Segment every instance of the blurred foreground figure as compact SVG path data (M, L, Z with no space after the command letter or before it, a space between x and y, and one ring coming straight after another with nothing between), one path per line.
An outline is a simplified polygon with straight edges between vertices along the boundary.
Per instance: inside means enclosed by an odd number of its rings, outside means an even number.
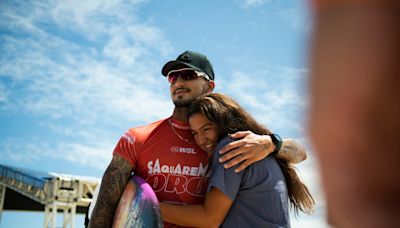
M313 0L315 22L311 56L311 113L310 133L320 162L324 187L327 199L328 217L329 222L336 227L400 227L400 150L400 1L385 1L375 0L358 1L347 0L339 1Z

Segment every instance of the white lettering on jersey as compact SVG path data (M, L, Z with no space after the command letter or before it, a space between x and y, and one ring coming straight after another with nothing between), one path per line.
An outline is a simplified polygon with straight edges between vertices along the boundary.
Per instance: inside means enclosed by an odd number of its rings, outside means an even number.
M206 173L208 168L208 163L205 167L201 162L198 166L188 166L182 165L179 163L175 166L165 165L161 165L159 159L154 160L156 161L150 161L147 163L148 173L149 175L156 174L171 174L178 175L197 176L204 177Z
M183 194L187 194L191 196L200 197L204 196L207 186L207 180L206 173L208 168L208 164L202 165L204 164L200 162L198 166L183 165L179 163L174 166L172 165L161 164L159 159L155 159L157 160L152 160L147 163L147 167L149 175L147 179L148 182L156 193L159 192L173 193L178 195Z
M195 148L180 147L178 146L172 146L171 148L171 152L174 153L179 153L192 154L196 154Z

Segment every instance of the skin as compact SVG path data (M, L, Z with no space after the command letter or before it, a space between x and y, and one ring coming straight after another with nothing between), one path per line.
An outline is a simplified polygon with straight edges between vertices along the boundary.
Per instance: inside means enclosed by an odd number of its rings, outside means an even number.
M189 119L189 124L196 143L199 146L211 156L218 142L217 143L218 136L218 132L216 124L209 121L204 115L196 113L192 115Z
M128 181L128 179L132 171L132 167L130 164L117 154L114 154L111 162L107 168L103 176L98 198L99 199L96 203L96 205L92 213L92 219L90 219L89 227L111 227L112 222L115 209L116 208L120 198Z
M333 226L342 228L361 227L400 227L400 185L398 180L400 155L399 150L400 107L398 99L400 95L399 65L400 51L399 1L344 1L321 1L315 12L315 24L311 59L312 69L310 80L311 95L310 120L310 134L319 159L321 173L327 201L328 220Z
M233 202L226 196L216 188L212 188L207 194L205 198L204 204L200 204L184 206L175 205L163 203L160 203L160 207L163 219L169 222L182 225L200 227L218 227L222 222L224 218L228 212ZM214 206L218 204L218 207Z
M160 207L163 219L168 222L184 226L205 227L218 227L223 221L233 202L232 200L216 188L212 188L205 196L205 200L203 204L184 206L170 204L164 203L160 203ZM218 136L218 130L216 125L208 120L206 117L201 114L193 114L189 119L190 126L197 145L198 145L211 156L217 144ZM218 204L218 207L214 206Z
M206 93L212 92L216 84L212 81L208 81L202 77L198 77L194 80L186 81L178 77L176 81L170 84L170 92L171 98L176 108L174 109L173 116L174 118L183 122L188 122L187 115L188 110L191 101L200 96ZM187 104L181 108L182 104L183 104Z
M117 204L130 175L134 169L127 161L125 161L117 155L114 155L112 160L103 176L98 199L94 209L90 220L89 227L110 227ZM238 171L242 170L249 165L264 158L274 150L274 147L271 138L268 136L256 135L250 132L239 132L233 137L245 137L232 145L227 145L234 155L230 153L225 154L236 159L227 163L231 166L243 161L247 158L248 160L241 165ZM172 117L183 122L188 122L187 114L189 108L182 105L205 93L211 93L216 85L213 81L207 81L204 77L199 77L194 80L184 81L179 76L175 83L170 84L170 93L172 101L179 104L181 106L175 106ZM305 158L305 151L300 147L296 147L300 149L293 150L291 158L295 162ZM287 143L284 139L282 148ZM241 154L244 156L234 157ZM285 150L280 150L284 152Z
M224 164L224 168L230 168L240 163L241 163L235 170L235 172L239 172L245 169L250 165L265 158L267 156L274 151L275 147L269 135L257 135L249 131L241 131L234 134L229 135L233 138L242 140L235 141L230 143L218 152L225 155L221 156L219 161L222 163L227 162ZM283 159L292 163L299 163L306 159L306 153L304 147L302 146L292 139L283 139L282 146L277 156Z

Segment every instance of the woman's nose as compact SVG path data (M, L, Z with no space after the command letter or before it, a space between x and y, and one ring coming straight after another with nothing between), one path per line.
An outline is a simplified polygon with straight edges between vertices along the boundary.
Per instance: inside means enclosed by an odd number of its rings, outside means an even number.
M207 141L207 137L205 135L201 134L199 137L199 144L201 145L205 145Z

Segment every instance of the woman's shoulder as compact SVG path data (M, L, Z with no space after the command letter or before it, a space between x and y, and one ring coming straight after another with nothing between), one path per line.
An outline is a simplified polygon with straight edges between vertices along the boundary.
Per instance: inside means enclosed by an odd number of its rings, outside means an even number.
M215 151L218 151L223 148L223 147L231 142L235 141L238 139L234 139L228 135L227 135L220 140L219 141L217 144L216 149L215 147Z
M228 135L219 140L213 152L212 157L212 163L214 167L216 164L220 164L221 163L217 162L220 156L221 158L222 154L219 153L219 149L220 150L225 146L231 142L235 141L238 139L233 139Z
M235 139L230 136L231 135L227 135L225 136L220 140L218 144L226 144L230 142L238 140L239 139Z

